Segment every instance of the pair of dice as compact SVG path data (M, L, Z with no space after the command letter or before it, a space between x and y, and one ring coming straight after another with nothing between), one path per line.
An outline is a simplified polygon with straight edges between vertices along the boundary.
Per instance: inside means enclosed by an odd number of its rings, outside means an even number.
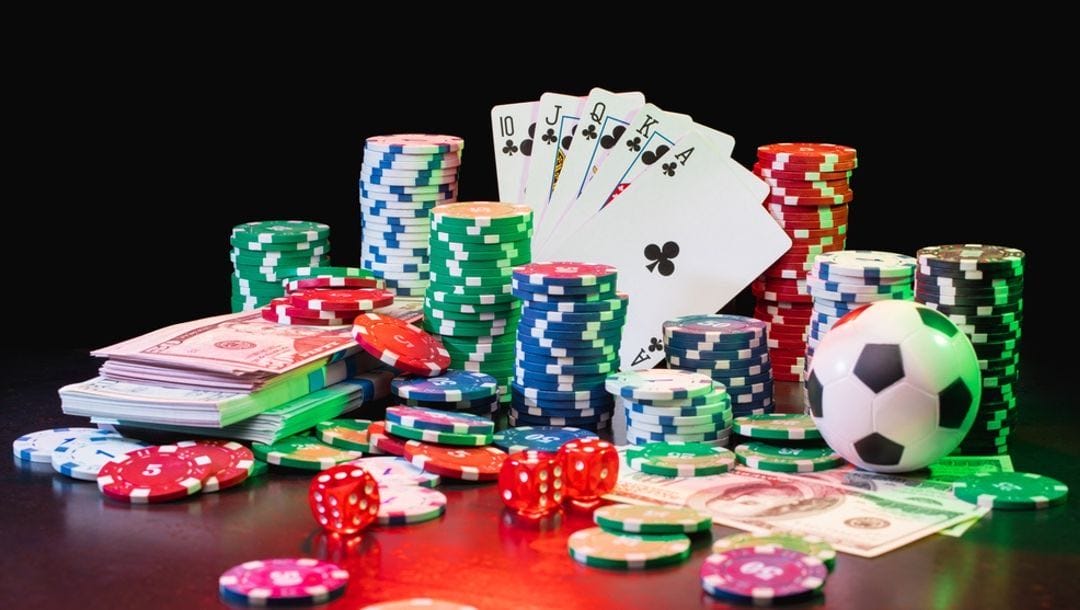
M545 517L557 511L564 499L580 506L588 506L598 501L601 496L611 491L616 486L619 464L618 453L612 444L597 438L570 440L555 453L529 450L512 454L503 462L498 483L500 496L505 504L521 516L534 519Z

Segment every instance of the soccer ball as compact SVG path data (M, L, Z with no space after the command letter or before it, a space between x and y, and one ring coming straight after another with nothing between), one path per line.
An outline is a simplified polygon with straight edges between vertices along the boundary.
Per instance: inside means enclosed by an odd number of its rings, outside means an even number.
M890 300L877 302L843 316L825 335L815 351L805 384L808 393L810 413L828 446L861 468L879 472L905 472L922 468L953 451L960 444L975 420L981 393L981 379L977 356L968 338L943 314L914 302Z

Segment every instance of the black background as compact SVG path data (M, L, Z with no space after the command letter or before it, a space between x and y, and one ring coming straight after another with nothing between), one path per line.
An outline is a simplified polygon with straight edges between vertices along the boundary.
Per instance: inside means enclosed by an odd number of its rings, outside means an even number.
M497 47L475 52L444 47L417 66L370 42L330 53L315 49L166 49L117 47L64 58L53 70L29 70L17 99L26 109L19 159L12 169L16 195L9 197L8 264L26 262L14 268L28 298L7 298L8 319L29 322L13 324L7 340L14 345L96 347L165 325L228 310L228 230L237 223L260 219L293 218L322 221L332 226L333 264L359 263L359 216L356 188L365 136L410 131L456 134L466 139L460 199L484 200L497 197L489 120L492 105L535 99L546 90L585 95L590 87L643 91L650 102L734 135L736 160L751 165L757 145L778 141L830 141L857 147L860 163L853 182L857 197L851 207L848 247L912 253L922 245L964 242L996 243L1027 251L1025 353L1060 342L1061 283L1073 258L1068 203L1044 194L1045 138L1060 129L1052 95L1037 77L1005 65L1011 49L946 50L927 41L917 54L900 53L861 60L864 70L849 69L843 52L831 60L799 45L782 48L674 48L644 69L615 62L561 62L512 58L505 67L496 63ZM49 290L42 286L27 268L47 273ZM1041 94L1047 102L1035 113L1030 103ZM725 227L702 225L722 240Z

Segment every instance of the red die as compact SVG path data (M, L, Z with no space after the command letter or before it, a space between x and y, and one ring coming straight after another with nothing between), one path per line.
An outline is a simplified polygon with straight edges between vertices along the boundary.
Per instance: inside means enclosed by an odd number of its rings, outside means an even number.
M343 534L354 534L362 530L375 520L379 509L380 501L377 481L361 467L353 464L342 464L322 472L314 477L309 487L308 500L315 519L326 531Z
M610 492L616 486L619 467L619 458L616 448L610 443L598 438L575 439L562 445L558 452L558 459L563 468L566 487L564 495L576 504L587 506L598 501L600 496Z
M555 453L528 450L510 454L502 464L498 484L500 495L505 504L520 515L530 518L541 518L558 510L564 493L564 485L563 470L559 463Z

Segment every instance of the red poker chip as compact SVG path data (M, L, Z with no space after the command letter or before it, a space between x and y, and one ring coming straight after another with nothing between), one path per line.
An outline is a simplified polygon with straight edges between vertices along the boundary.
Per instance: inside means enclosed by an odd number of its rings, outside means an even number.
M821 228L805 228L786 226L782 226L785 232L794 239L810 241L819 241L827 237L835 239L845 237L847 233L847 224L842 224L835 227Z
M850 182L847 178L831 180L820 180L814 181L798 179L799 180L792 180L772 178L759 178L772 187L804 189L811 188L842 188L850 186Z
M779 371L774 369L773 374L773 381L790 382L800 382L804 381L804 375L785 371Z
M817 218L797 219L787 218L774 213L770 213L773 218L781 227L795 229L825 230L830 229L837 229L841 226L847 226L848 222L847 217L829 218Z
M755 297L763 299L767 301L780 302L801 303L812 304L812 298L808 295L802 295L787 293L780 293L773 291L752 291Z
M792 349L770 348L769 353L771 360L787 364L792 364L796 362L805 361L806 357L806 349L803 347L798 349Z
M368 313L355 317L352 336L363 349L383 362L400 370L418 375L430 377L442 374L450 367L450 355L439 338L399 319L375 313Z
M132 503L155 503L179 499L197 492L202 488L203 482L215 471L211 457L204 455L192 457L186 454L178 454L180 448L175 445L163 445L136 450L119 456L108 462L99 471L97 482L100 490L110 498Z
M248 478L254 466L254 456L250 449L234 441L218 439L204 439L193 441L182 441L175 444L179 447L177 455L189 459L205 456L211 460L211 474L203 483L201 492L210 493L238 485Z
M260 310L260 314L263 319L280 324L289 325L328 326L346 326L352 323L351 318L331 318L327 319L311 318L304 318L281 315L269 308L264 308Z
M828 172L851 171L857 168L857 160L837 161L833 162L823 161L808 161L804 162L794 161L764 160L759 158L756 165L760 166L763 169L792 172Z
M502 465L508 455L495 447L466 447L435 445L412 440L405 443L405 457L425 471L447 477L472 481L493 480L498 478Z
M777 365L787 367L801 366L808 362L804 352L802 356L792 356L774 355L770 352L770 361L775 366Z
M369 425L367 429L369 447L373 450L372 453L380 453L392 455L401 457L405 455L405 441L397 437L389 435L385 429L385 421L376 421Z
M852 201L854 197L854 193L850 190L848 193L825 197L817 196L808 196L804 197L769 195L765 201L770 204L780 204L790 206L831 206L848 203Z
M806 281L800 280L795 280L764 278L759 277L752 282L751 286L752 290L777 292L801 295L805 295L809 294L808 285Z
M358 277L338 277L322 275L302 278L296 278L285 282L285 290L290 293L301 289L328 289L332 288L359 289L382 288L384 282L376 278Z
M810 257L829 252L839 251L844 249L844 238L831 243L810 243L809 245L799 242L794 246L789 249L785 256L798 257L796 256L806 257Z
M777 203L762 202L762 206L775 215L797 220L818 218L825 219L829 218L846 217L851 209L848 204L825 205L809 207L789 206Z
M753 167L753 173L763 178L772 178L785 180L808 181L826 181L848 179L853 175L853 171L806 171L798 170L794 171L776 170L760 166L760 164L756 163Z
M827 187L823 188L800 188L778 187L771 187L770 191L770 195L775 197L784 196L807 197L830 197L835 195L854 194L850 187L834 188Z
M273 311L276 315L293 318L334 320L337 319L344 319L351 320L362 312L358 310L350 311L339 310L337 311L322 311L296 307L292 305L287 297L279 297L271 300L265 308Z
M804 163L813 162L854 162L857 157L856 149L846 146L827 143L814 143L797 142L793 143L777 143L758 146L757 155L759 159L771 161Z
M775 339L770 337L768 340L768 346L770 349L777 348L775 349L800 350L805 351L806 344L806 340L797 340L782 338Z
M301 604L306 605L322 604L340 596L344 591L349 579L349 572L334 564L310 558L276 558L263 560L250 561L234 566L222 574L219 579L219 590L225 601L242 601L245 605L264 606Z
M292 305L301 308L325 311L367 311L392 304L394 300L394 293L386 290L378 289L302 289L291 293L288 297Z
M770 266L764 274L765 277L779 279L790 279L805 280L808 276L813 266L801 266L797 268L790 268L774 267Z

